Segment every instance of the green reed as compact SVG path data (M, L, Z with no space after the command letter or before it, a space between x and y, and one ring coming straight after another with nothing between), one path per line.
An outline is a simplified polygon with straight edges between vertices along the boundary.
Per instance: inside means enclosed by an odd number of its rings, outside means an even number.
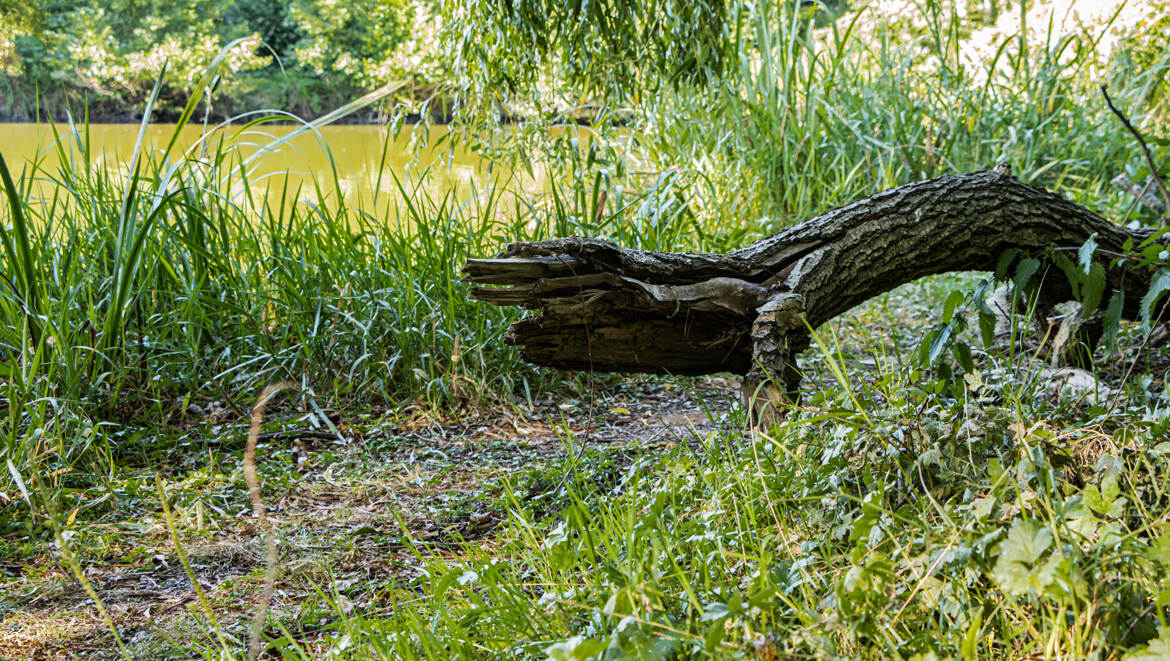
M380 216L344 204L338 175L307 192L258 180L239 144L245 131L210 130L185 153L172 148L183 125L176 126L168 148L154 153L139 143L126 174L113 173L95 158L84 122L61 130L53 146L61 166L51 170L41 158L25 164L13 177L4 166L9 227L4 234L4 269L13 282L0 293L0 347L8 373L2 451L18 465L36 453L29 432L45 426L61 444L59 459L71 462L89 443L62 439L69 419L88 430L114 419L133 426L163 421L188 401L248 399L261 384L278 379L297 379L336 406L389 410L408 405L453 409L514 393L538 393L562 378L526 366L502 339L518 312L470 302L458 270L467 258L495 254L505 242L569 233L604 235L645 247L685 246L693 220L676 187L654 184L598 211L599 188L571 182L553 189L548 205L526 206L511 189L516 180L496 178L481 190L431 194L422 184L381 193L395 200ZM254 119L247 125L252 135L275 116ZM34 414L41 406L55 410L45 418ZM301 202L306 192L320 203Z
M1057 36L1050 28L1046 43L1035 46L1016 36L1002 36L990 61L973 65L957 56L972 27L972 19L961 19L954 4L927 2L920 7L924 27L886 24L871 17L867 8L844 15L820 29L799 3L743 4L735 37L740 45L739 73L718 87L661 95L646 106L637 140L648 161L661 167L680 166L708 183L701 192L701 214L721 217L723 226L736 223L745 209L769 218L766 228L780 228L888 187L938 175L987 168L1006 160L1025 181L1060 189L1080 201L1100 208L1103 197L1122 216L1130 202L1109 187L1108 181L1125 168L1140 169L1140 153L1106 106L1097 86L1105 82L1132 115L1146 118L1147 131L1163 126L1170 110L1162 90L1170 56L1163 48L1140 69L1129 67L1129 50L1161 41L1150 29L1131 36L1103 69L1094 64L1101 30Z

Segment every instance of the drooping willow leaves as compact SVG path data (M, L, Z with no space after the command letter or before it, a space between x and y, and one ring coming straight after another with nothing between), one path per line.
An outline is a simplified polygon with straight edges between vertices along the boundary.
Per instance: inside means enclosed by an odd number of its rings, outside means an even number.
M535 91L543 76L553 70L570 91L590 98L624 99L668 85L675 87L719 78L729 51L728 6L723 0L445 0L448 42L455 48L456 65L466 84L474 87L479 96L528 95Z

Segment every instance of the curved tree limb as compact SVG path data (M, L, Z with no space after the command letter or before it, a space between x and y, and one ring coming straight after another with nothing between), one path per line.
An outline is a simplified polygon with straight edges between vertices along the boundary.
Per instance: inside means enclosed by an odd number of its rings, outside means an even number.
M807 328L817 326L879 294L924 276L952 271L993 270L1007 249L1041 258L1049 248L1077 248L1094 234L1100 251L1120 254L1127 239L1138 245L1152 232L1122 228L1057 194L1019 182L1004 164L992 170L942 177L901 186L839 208L728 254L663 253L624 249L604 240L575 237L511 244L495 259L471 259L464 268L465 280L474 284L471 297L500 305L517 305L540 312L513 325L510 339L530 362L559 368L697 375L727 371L746 375L745 393L753 403L771 379L790 392L800 383L794 358L808 346ZM1123 317L1136 318L1151 274L1121 265L1106 270L1108 286L1125 292ZM1052 303L1071 299L1071 287L1062 277L1047 279L1043 293Z

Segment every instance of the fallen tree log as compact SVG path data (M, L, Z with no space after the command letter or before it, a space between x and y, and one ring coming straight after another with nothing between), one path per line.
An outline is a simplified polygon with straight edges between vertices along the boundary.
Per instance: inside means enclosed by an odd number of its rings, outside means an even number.
M809 346L809 330L877 295L924 276L952 271L993 270L1007 249L1042 259L1050 248L1077 248L1094 234L1101 254L1121 254L1127 238L1140 245L1153 231L1125 229L1060 196L1016 180L1004 164L992 170L937 178L901 186L828 212L728 254L664 253L625 249L604 240L574 237L511 244L494 259L469 259L463 270L473 298L500 305L514 305L540 311L512 325L509 342L520 346L525 360L562 369L695 375L728 372L745 375L744 394L757 422L767 406L796 391L800 378L795 357ZM1123 318L1134 319L1140 314L1140 301L1151 281L1148 269L1107 268L1108 286L1125 292ZM1050 304L1071 299L1071 287L1063 276L1046 278L1042 295Z

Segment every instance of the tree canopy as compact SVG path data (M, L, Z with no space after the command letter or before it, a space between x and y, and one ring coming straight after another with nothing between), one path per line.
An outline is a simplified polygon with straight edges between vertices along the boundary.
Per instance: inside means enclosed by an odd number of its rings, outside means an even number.
M438 27L430 24L438 7L426 0L171 0L32 0L1 0L0 5L0 71L9 82L4 115L27 115L38 94L50 111L59 111L68 99L98 108L104 105L131 109L139 105L166 63L169 71L164 99L173 98L170 107L180 106L202 71L221 50L228 48L223 69L226 75L218 93L232 110L251 99L270 106L317 115L391 79L412 78L437 71L433 63L436 48L418 58L420 38Z

